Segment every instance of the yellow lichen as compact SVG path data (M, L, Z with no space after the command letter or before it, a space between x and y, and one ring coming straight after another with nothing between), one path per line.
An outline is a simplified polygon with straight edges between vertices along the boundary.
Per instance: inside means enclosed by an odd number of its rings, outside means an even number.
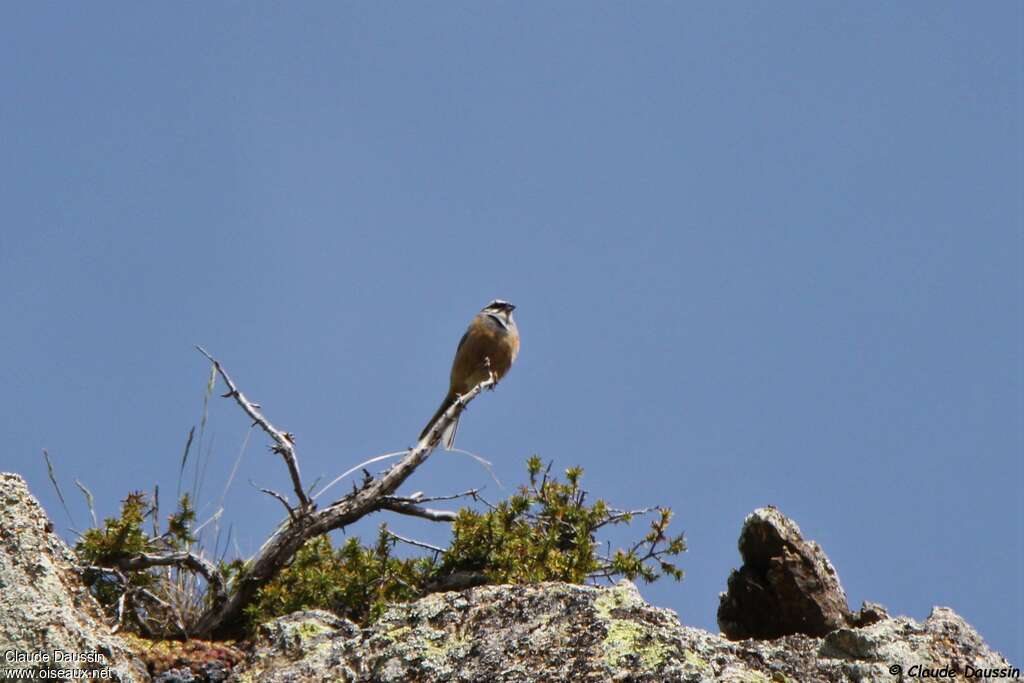
M665 644L657 640L650 631L639 624L631 621L618 619L611 619L607 629L607 635L604 642L605 662L609 667L615 667L619 665L619 660L623 657L631 655L637 657L644 669L649 670L657 669L664 661L669 649Z
M603 591L594 601L595 612L600 619L606 621L606 636L603 646L605 664L612 668L618 667L621 658L628 656L635 656L646 670L657 669L665 660L670 648L665 643L658 640L651 627L626 619L612 617L613 610L641 605L642 601L632 587L627 585L620 585Z
M392 629L382 634L386 638L391 640L395 640L412 630L408 625L405 625Z
M315 621L312 620L301 623L298 627L297 632L301 637L308 638L333 630L325 625Z
M699 669L704 669L708 667L708 662L691 651L685 651L684 656L685 662L690 665L694 666Z
M620 584L603 590L594 601L594 607L599 617L607 619L611 618L611 610L618 608L642 607L644 603L631 584Z

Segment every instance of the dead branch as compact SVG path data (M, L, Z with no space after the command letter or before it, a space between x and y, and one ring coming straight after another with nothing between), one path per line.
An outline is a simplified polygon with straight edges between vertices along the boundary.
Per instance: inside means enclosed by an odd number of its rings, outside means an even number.
M206 581L213 596L213 604L223 604L227 599L227 592L221 575L211 562L193 553L184 551L172 553L160 554L142 553L131 556L119 558L111 562L111 566L126 570L141 570L159 566L172 566L185 567L203 576Z
M446 551L442 548L427 543L404 537L389 530L385 531L391 538L407 544L429 550L439 554L444 554Z
M457 517L457 512L446 510L438 510L427 508L417 505L410 500L390 496L381 498L379 509L386 510L406 515L419 517L433 521L440 522L454 522Z
M420 503L433 500L449 500L464 496L477 497L477 489L451 496L428 498L419 493L407 498L393 496L394 492L430 455L436 447L444 430L456 420L468 403L486 389L493 388L497 381L494 374L452 404L430 427L423 437L395 464L375 477L365 470L362 482L347 495L318 510L303 488L292 436L274 427L260 411L260 407L247 399L218 361L203 348L197 348L209 360L229 389L225 397L233 398L246 414L275 441L274 451L281 455L287 466L299 504L293 508L283 495L268 489L260 489L282 502L288 510L290 517L280 524L235 579L229 596L222 576L213 565L198 555L188 552L175 552L160 554L143 553L118 559L111 566L128 570L140 570L156 566L176 566L189 568L205 577L213 598L195 625L193 634L202 637L223 637L239 634L242 610L250 604L259 589L274 578L292 559L305 542L330 531L345 527L374 512L387 510L437 521L454 521L455 512L422 507Z
M276 428L269 421L260 411L258 405L251 402L244 396L218 361L201 346L196 346L197 350L201 353L211 362L229 390L224 396L234 398L243 411L275 441L274 452L280 454L287 465L300 508L304 509L311 507L311 503L303 488L292 435Z
M471 489L464 492L460 493L437 496L426 496L421 492L417 492L407 497L409 502L418 503L453 500L466 497L475 499L481 489Z
M249 416L274 439L289 469L300 504L294 515L279 526L234 581L232 594L223 602L214 602L200 617L193 632L200 637L220 637L237 634L240 624L240 616L260 588L275 577L307 540L336 529L345 527L374 512L391 509L403 513L449 521L447 511L434 511L418 507L419 500L394 498L392 494L430 455L436 447L444 430L456 420L468 403L484 390L495 387L496 379L492 372L489 378L455 401L430 427L424 435L401 460L375 477L367 474L359 486L353 486L352 492L318 510L310 502L302 488L294 450L290 436L276 429L238 389L219 363L201 347L197 347L213 364L230 389L229 393Z
M286 497L278 492L271 489L258 487L250 479L249 482L253 487L258 489L259 491L268 495L278 500L286 509L290 518L295 519L295 510L290 504Z
M497 507L491 503L481 495L477 492L471 496L474 501L483 503L489 510L493 511L497 509Z

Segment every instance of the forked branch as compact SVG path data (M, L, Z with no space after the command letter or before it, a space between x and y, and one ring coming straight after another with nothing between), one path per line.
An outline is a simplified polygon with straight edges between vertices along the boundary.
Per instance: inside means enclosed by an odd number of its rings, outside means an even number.
M282 523L235 579L232 592L224 602L211 605L199 619L194 630L201 637L236 635L240 625L242 610L251 603L260 588L275 577L307 540L336 529L345 527L374 512L388 510L438 521L453 521L455 514L449 511L424 508L419 503L429 500L420 496L401 498L393 495L398 488L432 453L446 428L456 420L467 404L484 390L494 387L497 380L492 372L487 379L459 398L440 416L401 460L377 476L366 475L361 484L350 493L318 510L309 500L302 488L294 449L290 435L275 428L260 411L242 394L218 361L203 349L198 348L212 363L229 388L227 396L233 397L246 413L273 438L289 469L300 505L289 519Z
M233 398L247 415L275 441L274 452L282 456L287 466L300 508L304 510L313 506L303 488L292 436L290 433L277 429L261 412L258 405L251 402L239 389L217 359L200 346L196 346L197 350L209 360L228 388L228 392L222 396Z
M227 600L227 593L221 574L211 562L194 553L183 551L179 552L160 554L142 553L117 559L109 564L123 570L141 570L161 566L175 566L187 568L203 576L212 594L214 605L224 604Z

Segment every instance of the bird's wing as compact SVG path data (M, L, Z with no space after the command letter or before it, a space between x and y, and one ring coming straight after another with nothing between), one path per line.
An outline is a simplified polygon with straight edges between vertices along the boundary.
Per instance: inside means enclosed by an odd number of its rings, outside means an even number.
M460 351L469 336L470 332L471 331L467 330L462 337L457 345L456 354Z

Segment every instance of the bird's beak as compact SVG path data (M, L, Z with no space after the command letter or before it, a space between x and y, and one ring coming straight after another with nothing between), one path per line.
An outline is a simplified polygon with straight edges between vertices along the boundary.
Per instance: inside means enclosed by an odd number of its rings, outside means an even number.
M516 306L512 304L508 303L510 304L506 304L507 309L509 313L510 313L515 310Z

